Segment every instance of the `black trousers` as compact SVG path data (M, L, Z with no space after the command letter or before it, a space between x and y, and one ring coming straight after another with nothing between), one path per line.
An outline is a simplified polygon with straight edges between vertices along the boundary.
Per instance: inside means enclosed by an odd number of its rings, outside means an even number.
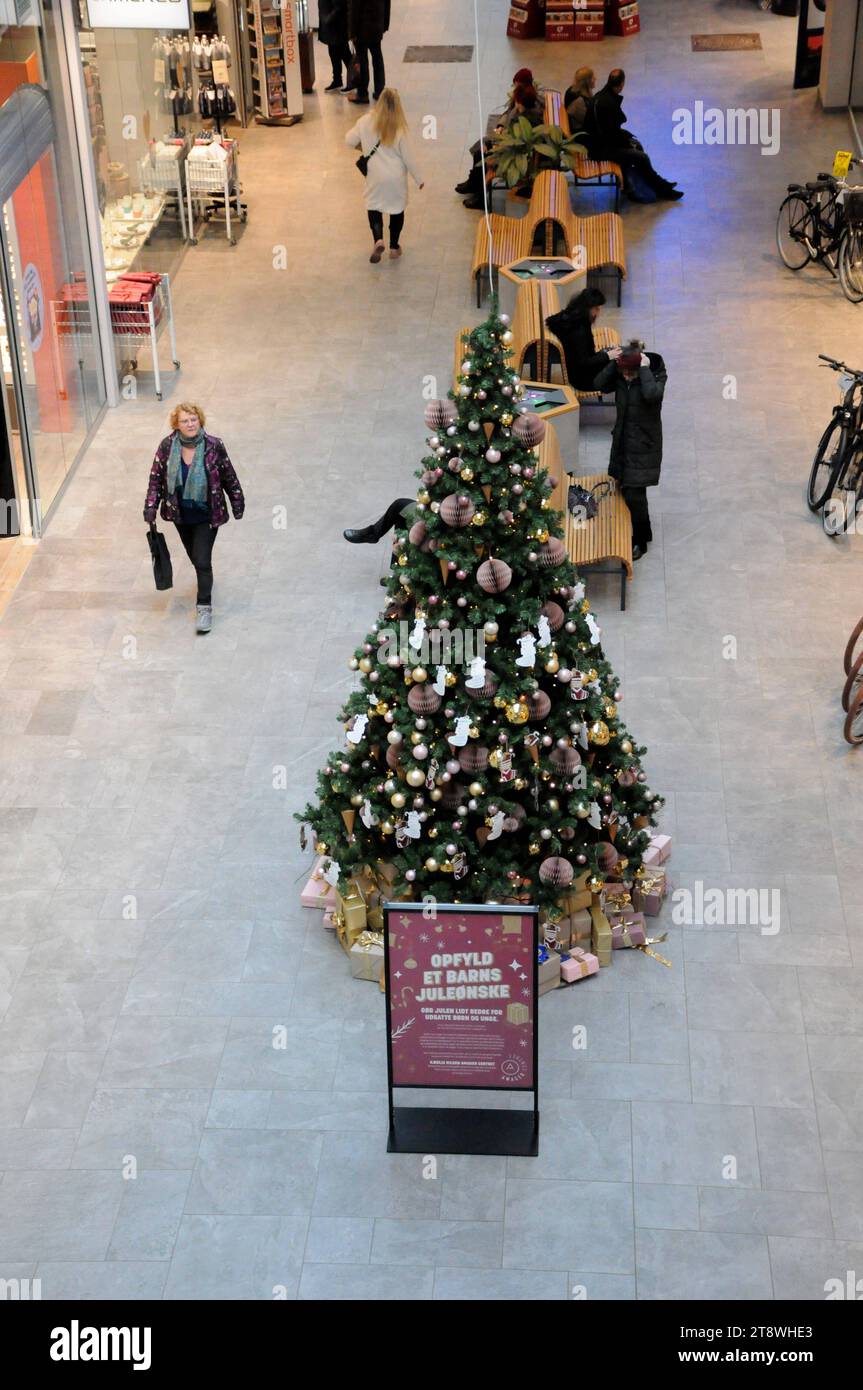
M619 159L625 175L634 170L638 173L649 187L660 196L666 195L670 187L669 183L655 170L647 153L643 150L629 149L614 157Z
M359 65L359 72L357 90L358 97L362 99L367 98L369 94L369 60L371 56L373 83L373 94L376 99L386 85L384 60L382 52L382 39L376 39L365 42L357 41L357 57Z
M405 212L390 214L389 223L389 243L391 249L398 248L405 217ZM384 240L383 213L373 210L368 210L368 218L373 237L376 242Z
M645 487L625 487L621 487L621 493L630 511L632 523L632 534L633 544L642 548L653 540L647 497L647 491Z
M196 572L197 580L197 605L211 605L213 581L212 553L218 529L205 522L198 524L175 523L176 527L185 550Z
M344 65L345 81L350 81L350 71L352 60L351 50L348 44L344 43L328 44L327 46L332 68L332 79L334 83L341 84L342 76L342 65Z

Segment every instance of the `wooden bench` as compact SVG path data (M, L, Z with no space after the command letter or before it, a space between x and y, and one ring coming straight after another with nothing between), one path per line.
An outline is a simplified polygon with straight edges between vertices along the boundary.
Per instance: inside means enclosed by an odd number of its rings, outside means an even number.
M492 274L511 261L530 255L538 238L542 242L538 254L548 256L555 254L557 244L562 244L563 254L575 259L578 270L602 275L610 273L617 280L617 304L621 304L622 280L626 275L626 267L622 219L618 213L603 213L588 217L577 217L571 210L568 185L564 174L558 171L544 171L537 177L526 215L521 218L509 218L500 214L491 214L487 222L482 216L477 227L471 273L476 285L477 307L482 303L482 279L488 272L488 264L491 257ZM489 223L491 227L491 248L489 244Z
M633 573L631 519L629 510L616 484L612 482L612 491L599 499L597 517L589 520L579 519L566 508L565 540L569 559L581 570L598 567L608 560L612 562L610 568L599 572L621 573L620 610L626 609L626 583ZM572 478L568 481L590 490L598 483L610 481L607 473Z
M516 302L516 312L513 318L514 347L518 344L517 359L523 364L517 369L525 379L553 382L556 367L564 384L570 385L563 346L558 337L547 325L547 319L561 310L558 287L551 281L531 281L519 287ZM597 352L621 345L619 333L612 327L593 328L594 344ZM526 348L537 345L535 376L528 376L523 367ZM603 397L599 391L575 391L580 404L602 403Z
M619 211L620 192L623 184L622 170L616 162L610 161L594 160L585 155L576 158L573 174L576 185L585 186L606 186L613 187L615 198L614 211ZM560 92L548 90L545 95L545 123L558 125L568 137L572 132L570 119Z

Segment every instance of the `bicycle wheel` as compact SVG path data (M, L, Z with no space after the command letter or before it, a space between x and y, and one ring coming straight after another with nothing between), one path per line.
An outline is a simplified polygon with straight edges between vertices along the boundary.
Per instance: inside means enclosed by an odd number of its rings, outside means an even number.
M847 675L841 698L843 709L847 712L854 701L857 691L863 683L863 651L854 662Z
M823 508L835 487L844 463L847 446L847 432L845 426L838 416L834 416L823 433L813 462L808 484L807 499L810 510L817 512Z
M863 742L863 687L858 687L856 694L847 713L843 731L846 741L853 745L858 745Z
M814 222L811 209L805 198L798 193L791 193L782 201L777 218L776 231L777 249L784 264L792 271L800 271L814 256Z
M840 284L846 298L850 301L856 303L863 301L863 230L856 226L848 229L843 236L839 249L838 268Z
M857 644L863 632L863 617L861 617L852 632L850 636L845 650L843 662L846 675L850 672L852 666L856 659L856 650Z

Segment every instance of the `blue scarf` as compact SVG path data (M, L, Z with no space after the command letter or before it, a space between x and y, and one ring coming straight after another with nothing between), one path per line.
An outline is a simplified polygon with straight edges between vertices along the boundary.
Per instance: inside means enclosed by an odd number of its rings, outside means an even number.
M195 446L194 458L189 468L185 484L182 488L182 497L185 502L204 507L208 506L208 481L204 465L205 435L202 428L194 438L187 438L181 435L179 430L174 432L167 467L167 494L172 497L181 483L182 446Z

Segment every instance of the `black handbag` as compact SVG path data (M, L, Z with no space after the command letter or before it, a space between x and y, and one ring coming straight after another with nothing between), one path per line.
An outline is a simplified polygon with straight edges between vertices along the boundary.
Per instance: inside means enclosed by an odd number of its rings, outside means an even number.
M361 154L356 161L356 166L364 178L367 177L369 161L379 147L380 141L374 147L370 152L368 156Z
M601 498L611 491L611 483L603 481L588 490L579 484L571 484L568 490L568 496L567 503L570 513L575 514L579 513L583 520L591 520L597 516Z
M148 540L151 556L155 586L158 591L169 590L173 585L172 564L165 536L157 530L155 524L151 522L148 534Z

